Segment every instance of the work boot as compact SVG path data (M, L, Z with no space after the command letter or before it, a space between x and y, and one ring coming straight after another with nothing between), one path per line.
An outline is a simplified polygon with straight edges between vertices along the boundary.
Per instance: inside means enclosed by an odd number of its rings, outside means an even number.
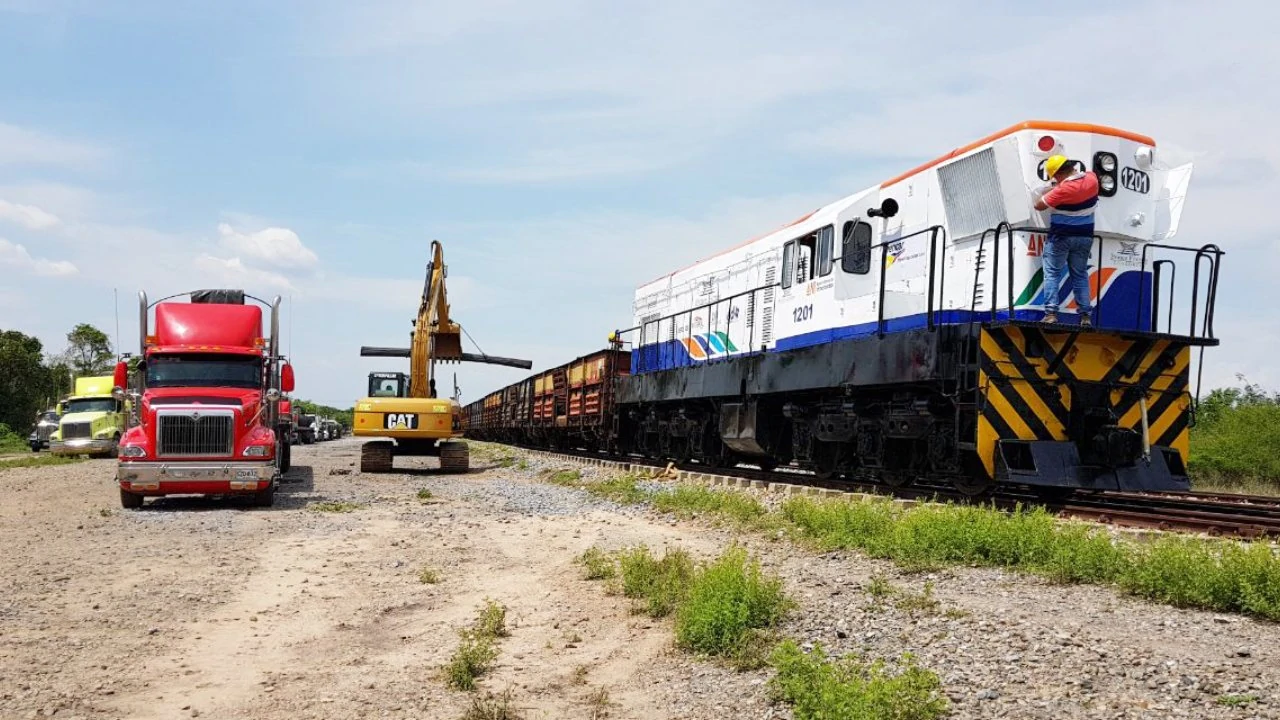
M1052 312L1046 312L1043 317L1041 322L1047 324L1056 324L1058 320L1056 313Z
M1086 313L1081 315L1079 323L1080 327L1091 327L1092 325L1090 314Z

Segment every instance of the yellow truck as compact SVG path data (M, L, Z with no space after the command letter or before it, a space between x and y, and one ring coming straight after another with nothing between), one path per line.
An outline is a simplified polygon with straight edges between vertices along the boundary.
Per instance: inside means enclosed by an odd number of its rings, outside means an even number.
M81 377L76 379L74 393L58 405L61 415L58 427L50 437L50 453L57 455L81 455L115 457L120 439L126 429L126 416L122 402L113 396L114 376L94 377Z

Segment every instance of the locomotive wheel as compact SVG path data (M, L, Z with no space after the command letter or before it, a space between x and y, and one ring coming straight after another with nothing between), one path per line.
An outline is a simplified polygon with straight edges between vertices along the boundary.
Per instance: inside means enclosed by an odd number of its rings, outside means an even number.
M392 471L394 455L394 444L389 441L373 441L363 444L361 451L360 472L365 473L384 473Z
M983 477L971 476L963 476L953 478L953 484L959 492L971 498L982 498L991 494L995 488L996 483Z
M469 450L467 444L462 442L445 442L440 444L439 449L440 468L442 472L464 473L469 470Z

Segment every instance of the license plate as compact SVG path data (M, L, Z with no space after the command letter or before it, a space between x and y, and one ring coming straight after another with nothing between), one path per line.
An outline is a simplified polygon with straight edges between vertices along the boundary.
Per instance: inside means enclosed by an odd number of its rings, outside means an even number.
M393 430L414 430L418 428L418 415L411 413L388 413L384 415L384 429Z
M235 474L235 478L238 480L253 480L257 479L257 470L250 468L248 469L236 469Z

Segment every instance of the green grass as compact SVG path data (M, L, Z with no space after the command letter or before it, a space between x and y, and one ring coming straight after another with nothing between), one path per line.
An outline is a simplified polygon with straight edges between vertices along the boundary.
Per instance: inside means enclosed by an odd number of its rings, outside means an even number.
M1166 536L1147 542L1113 540L1103 529L1059 523L1043 508L1011 513L976 507L928 504L909 509L881 499L816 501L808 498L792 498L783 503L782 514L806 539L820 549L858 549L874 557L890 559L909 569L926 569L950 565L999 566L1044 576L1059 582L1083 582L1112 585L1131 594L1177 606L1241 612L1280 621L1280 558L1265 544Z
M363 504L347 501L323 501L309 504L308 509L315 512L336 513L349 513L364 507Z
M719 558L695 572L685 598L676 611L676 638L678 646L693 652L709 655L730 657L743 654L744 648L756 631L775 627L793 605L785 596L779 579L765 576L755 560L749 559L744 549L735 546L729 548Z
M609 554L597 547L591 547L574 561L584 567L584 580L603 580L615 577L617 570L615 561Z
M661 559L654 558L648 548L643 546L621 553L618 559L621 572L621 592L625 596L639 601L639 610L655 618L664 617L671 614L684 599L694 574L694 564L687 552L679 548L668 551Z
M727 518L738 523L746 525L758 522L768 514L766 508L752 496L742 493L711 489L694 485L680 485L672 490L657 493L652 497L653 506L658 510L688 517L696 514Z
M793 641L787 639L777 647L770 659L777 672L770 685L775 698L792 705L794 720L824 720L836 718L859 718L869 720L930 720L941 717L947 712L948 704L940 691L941 683L936 673L918 667L909 655L904 657L898 668L891 668L883 660L869 661L855 654L829 660L820 645L807 654Z
M30 448L26 439L15 432L6 424L0 422L0 453L13 453L26 451L30 452Z
M422 488L417 491L416 496L420 501L426 501L432 499L434 496L431 490L427 488Z
M1219 696L1216 700L1218 705L1229 707L1244 707L1258 701L1258 695L1225 695Z
M13 458L0 459L0 471L17 468L41 467L58 466L83 462L85 458L70 456L58 456L32 453L25 456Z
M577 487L581 485L582 474L580 470L572 469L566 469L547 473L547 482L560 486L573 487Z
M506 626L506 607L491 600L486 599L475 625L476 632L483 636L493 638L507 637L510 633Z
M1197 426L1191 432L1191 449L1189 466L1193 489L1207 489L1211 487L1248 487L1252 494L1280 494L1280 404L1255 392L1251 400L1238 393L1234 402L1243 403L1233 407L1220 403L1222 391L1214 391L1203 403Z
M587 483L582 486L591 495L620 504L639 504L649 501L655 494L638 486L639 480L635 475L620 475L597 482Z
M420 572L418 576L420 583L425 584L437 584L441 579L438 572L434 569L429 567L425 567Z
M475 689L477 679L487 673L499 653L494 642L499 638L508 636L509 632L505 625L506 607L487 599L473 624L469 627L459 630L460 644L443 669L444 680L452 688L468 691Z

